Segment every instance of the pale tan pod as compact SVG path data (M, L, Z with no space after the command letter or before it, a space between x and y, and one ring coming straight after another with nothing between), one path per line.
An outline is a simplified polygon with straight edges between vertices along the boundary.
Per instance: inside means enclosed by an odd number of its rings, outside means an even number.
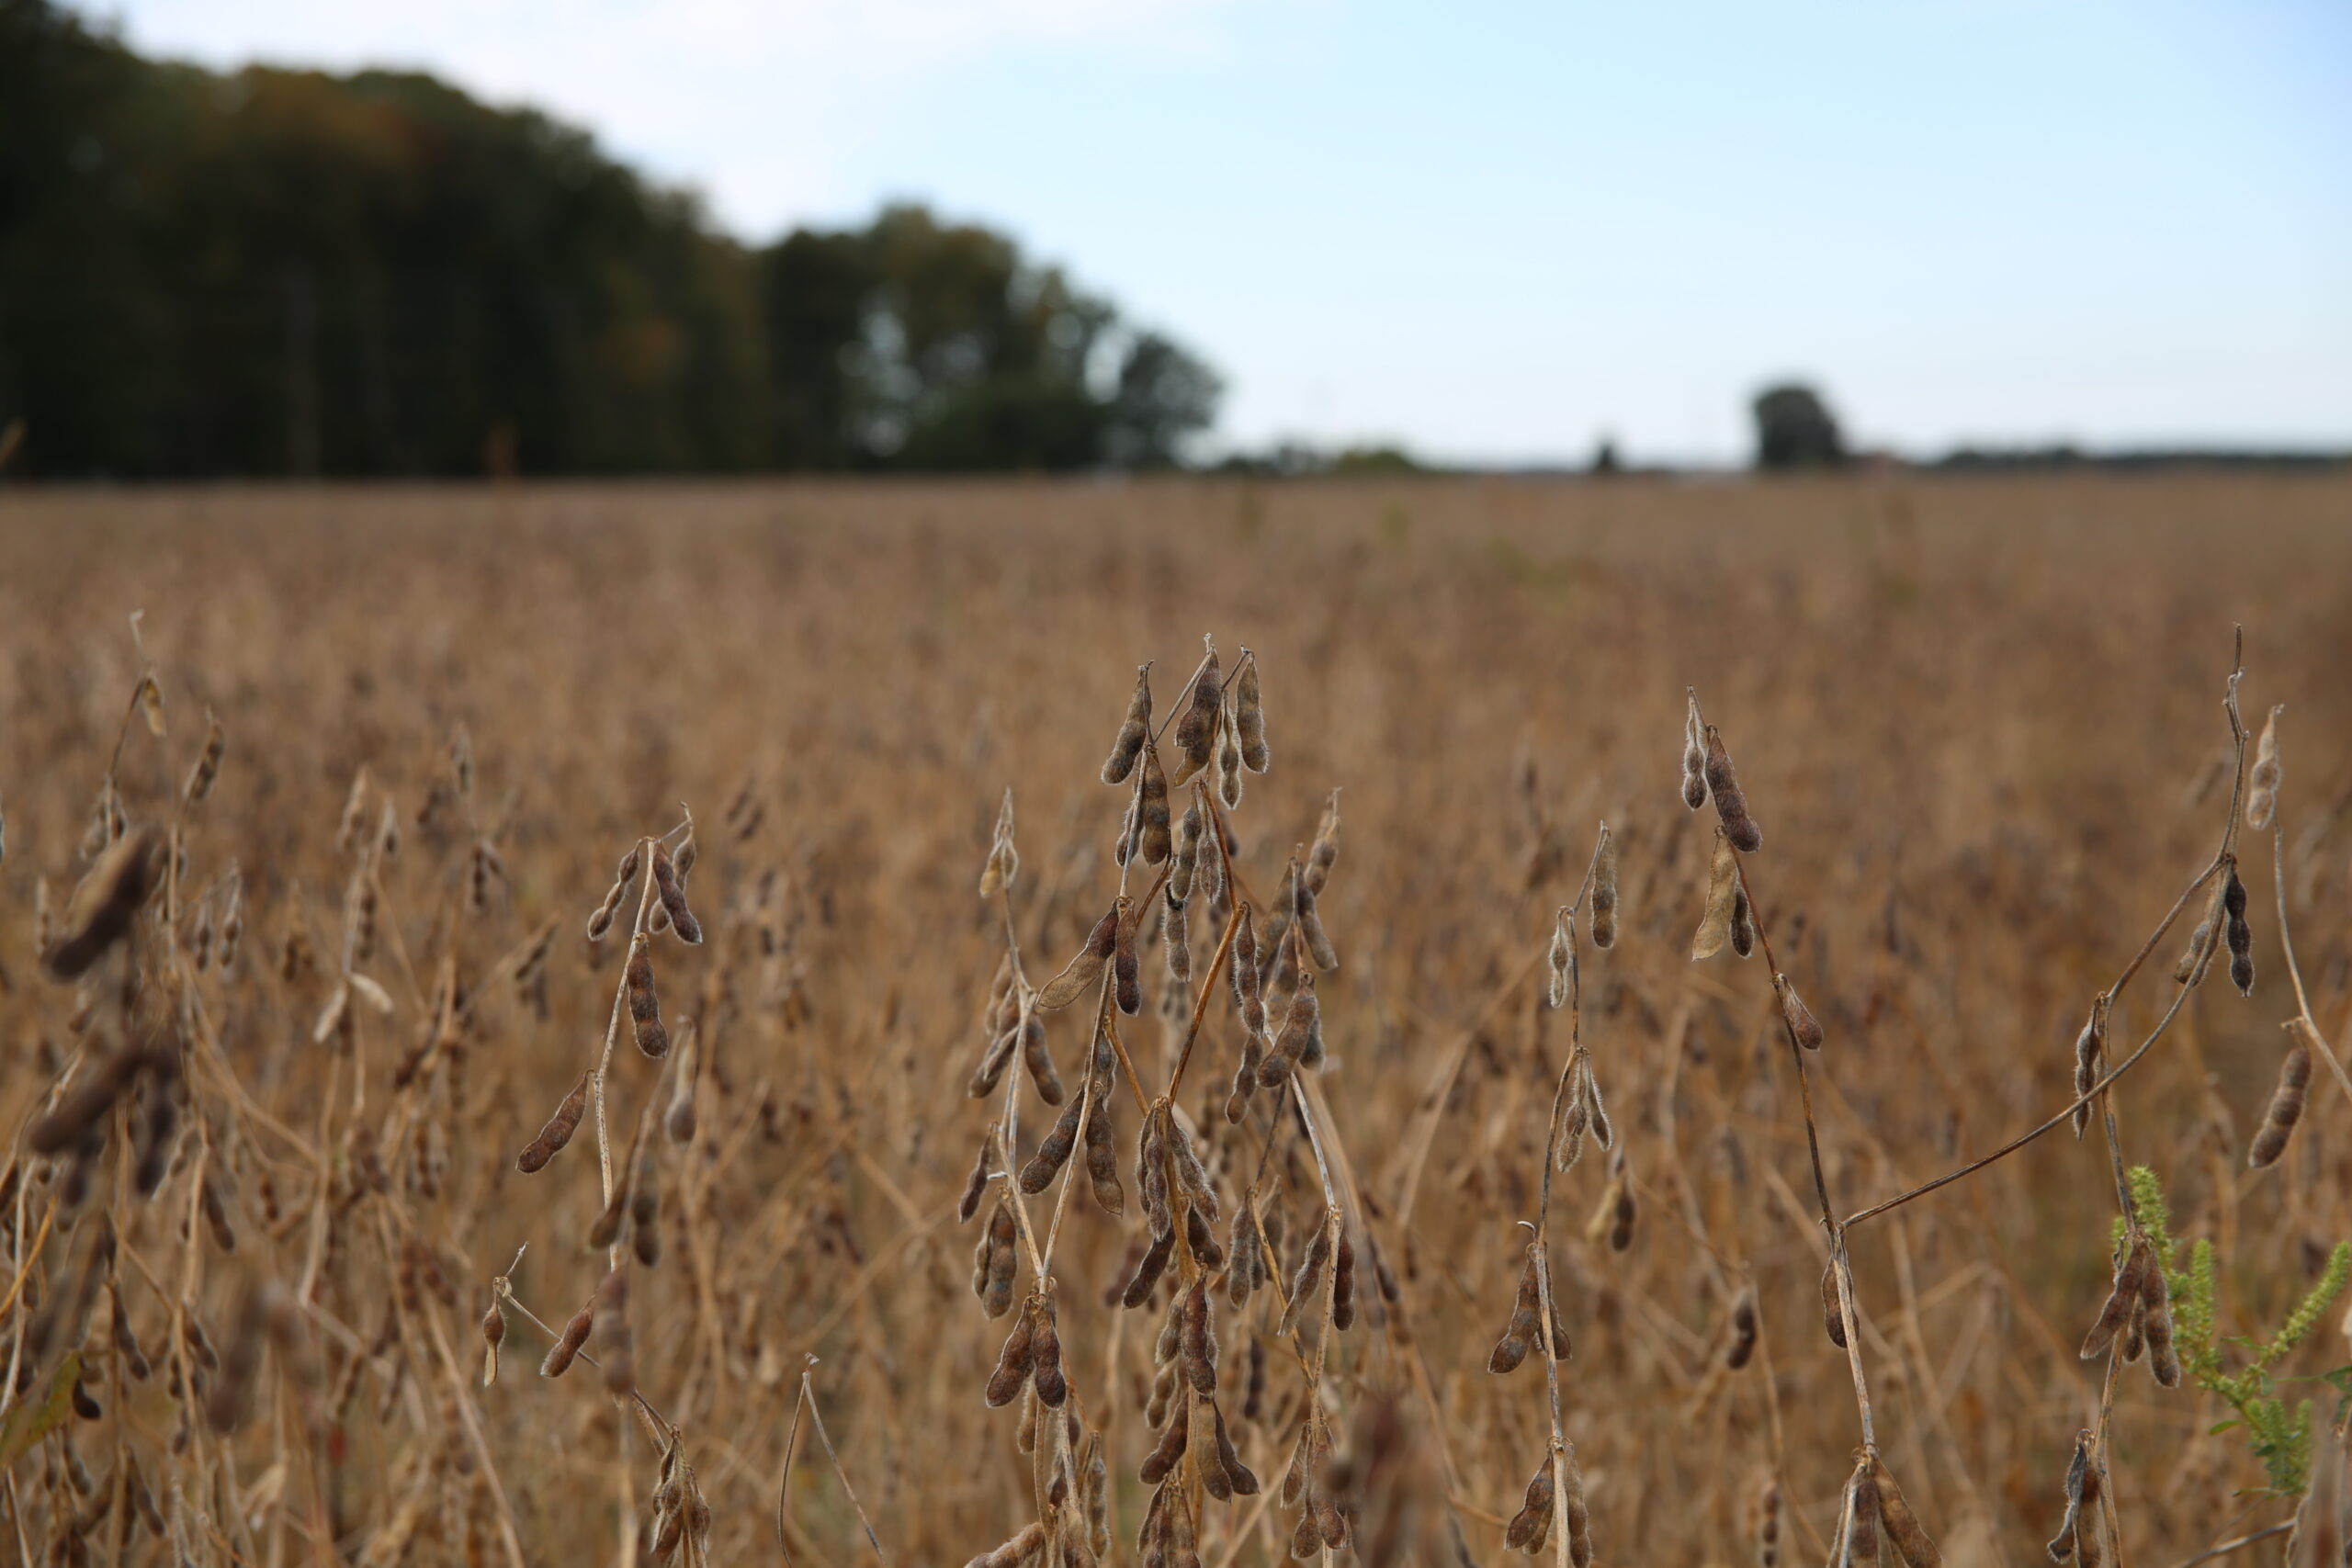
M1570 975L1574 954L1574 926L1572 914L1568 907L1563 905L1556 914L1555 930L1547 956L1549 1006L1555 1009L1564 1006L1568 998Z
M2284 705L2271 707L2258 741L2256 761L2249 773L2245 812L2246 825L2256 831L2269 828L2275 814L2277 792L2283 777L2277 733L2278 717Z
M1702 960L1719 953L1729 939L1737 887L1737 868L1731 844L1723 828L1718 827L1710 861L1709 882L1703 916L1693 939L1690 954L1693 961Z
M1619 897L1619 871L1617 844L1611 830L1604 822L1600 830L1600 841L1593 860L1591 894L1591 938L1595 947L1605 951L1614 946L1618 928Z

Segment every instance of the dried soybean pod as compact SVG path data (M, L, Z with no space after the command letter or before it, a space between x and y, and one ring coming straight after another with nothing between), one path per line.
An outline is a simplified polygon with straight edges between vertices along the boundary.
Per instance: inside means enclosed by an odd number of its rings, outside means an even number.
M1821 1277L1821 1292L1825 1328L1832 1343L1841 1350L1849 1348L1836 1276L1836 1266L1833 1259Z
M2230 974L2233 982L2244 996L2251 996L2255 980L2255 969L2251 954L2251 933L2245 914L2248 895L2233 863L2229 869L2223 895L2223 907L2227 920L2227 944L2232 956Z
M1221 1206L1205 1169L1182 1125L1170 1111L1165 1122L1166 1146L1170 1168L1192 1206L1213 1223L1221 1218Z
M2269 828L2275 813L2277 792L2282 777L2277 734L2278 719L2283 706L2272 706L2257 743L2256 760L2249 774L2249 791L2245 805L2245 825L2257 831Z
M601 942L607 933L628 887L637 878L641 863L642 843L630 849L618 863L616 879L588 923L586 933L590 942Z
M1736 886L1729 933L1730 944L1736 956L1744 959L1752 955L1758 942L1758 936L1751 902L1743 881Z
M1148 1300L1165 1269L1173 1247L1174 1233L1172 1228L1157 1237L1144 1254L1122 1293L1120 1304L1130 1310L1139 1307Z
M656 1060L666 1056L669 1047L668 1032L661 1019L648 939L641 932L633 938L625 971L625 987L634 1041L642 1054Z
M1804 1049L1819 1051L1825 1039L1821 1025L1784 975L1775 974L1775 986L1779 993L1784 1021L1794 1042Z
M1182 908L1191 897L1207 824L1208 814L1204 795L1196 784L1191 803L1175 829L1168 891L1171 909Z
M1068 1383L1063 1369L1055 1312L1051 1297L1040 1296L1031 1305L1036 1323L1034 1337L1034 1383L1038 1401L1048 1409L1060 1410L1068 1396Z
M1702 809L1707 798L1707 784L1704 773L1706 757L1702 739L1696 700L1694 695L1690 700L1686 715L1686 739L1682 761L1681 796L1687 807L1693 812Z
M1548 1453L1526 1486L1521 1507L1507 1524L1505 1539L1507 1549L1533 1554L1541 1550L1547 1537L1555 1510L1555 1493L1553 1463Z
M1246 901L1236 905L1234 937L1230 957L1230 981L1244 1031L1252 1037L1262 1037L1267 1028L1259 949L1254 929L1253 909Z
M629 1186L631 1235L635 1255L641 1265L650 1268L659 1263L661 1192L656 1140L640 1134L635 1176Z
M1234 731L1234 720L1228 709L1218 727L1214 772L1216 795L1227 810L1237 809L1241 801L1244 784L1241 755Z
M1202 1274L1182 1298L1177 1314L1179 1370L1194 1393L1206 1397L1216 1393L1217 1348L1207 1295L1207 1275Z
M2078 1034L2075 1048L2075 1085L2077 1098L2083 1101L2073 1111L2072 1128L2078 1140L2084 1135L2091 1121L2092 1108L2091 1101L2085 1098L2098 1083L2105 1040L2105 1017L2103 1010L2096 1006Z
M2168 1283L2161 1259L2152 1253L2140 1282L2140 1303L2143 1309L2144 1337L2153 1375L2162 1387L2178 1387L2182 1373L2174 1345Z
M1256 1495L1261 1490L1259 1479L1244 1463L1231 1439L1221 1410L1212 1402L1207 1405L1213 1421L1217 1461L1228 1478L1234 1495L1246 1496Z
M1236 675L1233 695L1233 718L1241 761L1250 771L1262 774L1270 767L1270 753L1266 740L1262 701L1257 659L1253 652L1245 649L1242 662Z
M690 945L699 945L704 934L684 897L683 879L686 869L691 869L695 843L690 837L678 852L686 864L680 866L668 851L657 843L651 863L660 905L681 940Z
M1001 1408L1012 1403L1028 1382L1035 1367L1035 1325L1030 1313L1024 1310L1015 1320L1001 1350L1000 1358L984 1389L985 1403L991 1408Z
M1752 1359L1758 1334L1758 1322L1756 1294L1752 1286L1744 1288L1736 1301L1731 1314L1731 1335L1724 1357L1724 1366L1733 1371L1744 1369Z
M1882 1535L1881 1498L1869 1460L1865 1457L1849 1482L1847 1493L1844 1529L1839 1545L1839 1568L1878 1568Z
M2193 986L2200 980L2211 955L2223 920L2222 908L2225 881L2216 877L2209 892L2206 904L2186 950L2177 963L2173 972L2176 983Z
M1136 679L1126 713L1100 775L1104 785L1119 785L1127 780L1148 739L1152 704L1148 681L1149 662L1137 666Z
M1260 1085L1271 1089L1280 1086L1285 1075L1300 1067L1309 1038L1319 1030L1319 1010L1313 974L1301 970L1283 1026L1260 1066Z
M1611 831L1604 822L1600 830L1600 841L1595 853L1592 870L1590 936L1596 949L1606 950L1613 948L1618 930L1619 898L1619 873L1618 850Z
M1288 1305L1277 1328L1277 1337L1286 1337L1292 1333L1300 1320L1308 1298L1319 1282L1331 1250L1330 1225L1327 1223L1317 1230L1292 1280L1288 1295Z
M1568 906L1562 906L1557 912L1555 930L1547 955L1548 985L1547 998L1550 1006L1556 1009L1565 1005L1568 998L1570 976L1574 954L1574 928L1573 916Z
M1073 1152L1078 1137L1080 1122L1086 1102L1083 1097L1071 1101L1019 1173L1018 1181L1023 1192L1033 1195L1046 1190Z
M1226 1275L1227 1298L1230 1306L1238 1310L1244 1306L1252 1292L1263 1280L1264 1266L1262 1249L1248 1201L1238 1205L1233 1217L1227 1251L1228 1260Z
M1695 962L1719 953L1729 937L1737 889L1737 866L1726 832L1719 826L1711 854L1708 888L1702 919L1693 938L1690 955Z
M1140 832L1139 850L1144 864L1157 866L1168 861L1172 851L1172 841L1168 779L1162 768L1156 745L1146 744L1138 798Z
M1120 905L1115 905L1091 929L1080 951L1066 967L1035 994L1035 1007L1053 1011L1069 1005L1097 983L1119 943L1122 923Z
M1173 1469L1187 1447L1187 1421L1170 1420L1157 1446L1146 1458L1139 1469L1139 1479L1148 1484L1157 1484Z
M1108 1071L1097 1067L1095 1109L1085 1118L1086 1165L1091 1191L1100 1208L1114 1217L1124 1215L1124 1191L1117 1171L1114 1128L1113 1124L1114 1082Z
M1351 1328L1355 1318L1354 1292L1356 1258L1353 1247L1343 1229L1339 1242L1333 1267L1332 1290L1332 1320L1334 1328L1343 1333Z
M2302 1039L2294 1039L2282 1059L2278 1080L2263 1123L2250 1145L2248 1159L2252 1168L2264 1168L2278 1163L2304 1112L2312 1054Z
M523 1150L517 1159L517 1169L526 1174L536 1173L568 1144L584 1116L591 1074L584 1071L534 1140Z
M1323 892L1336 860L1340 818L1339 804L1339 790L1335 788L1329 796L1309 850L1304 874L1308 891L1318 896Z
M959 1201L957 1214L958 1224L967 1223L977 1214L979 1202L986 1190L989 1176L988 1157L992 1139L984 1137L978 1156Z
M1172 739L1182 757L1170 783L1182 785L1208 764L1222 699L1219 660L1212 643L1192 689L1187 708L1175 724Z
M1141 1004L1139 964L1136 948L1136 927L1139 922L1131 918L1129 901L1122 897L1116 907L1117 922L1114 936L1114 975L1115 1000L1121 1011L1129 1016L1139 1015Z
M143 828L115 841L103 852L70 897L60 933L41 953L40 966L52 981L64 982L79 978L129 932L133 919L160 880L162 867L161 839L153 828Z
M543 1361L540 1370L542 1377L552 1378L560 1377L569 1369L594 1326L595 1304L593 1300L572 1316Z
M2134 1238L2124 1258L2116 1270L2111 1290L2080 1349L2081 1359L2092 1359L2106 1352L2124 1328L2132 1308L2140 1298L2145 1271L2151 1267L2149 1248L2144 1239Z
M1326 972L1338 968L1340 960L1320 919L1316 896L1303 875L1292 879L1295 900L1295 923L1316 966Z
M1033 1009L1023 1017L1019 1030L1023 1060L1040 1099L1050 1107L1061 1105L1065 1097L1065 1090L1051 1055L1042 1018Z
M1941 1553L1928 1536L1916 1513L1910 1507L1883 1461L1873 1452L1868 1457L1885 1538L1907 1568L1941 1568Z
M1731 845L1741 852L1754 853L1761 848L1761 831L1750 814L1727 750L1715 726L1707 726L1704 730L1705 753L1704 771L1708 791L1715 805L1718 818Z

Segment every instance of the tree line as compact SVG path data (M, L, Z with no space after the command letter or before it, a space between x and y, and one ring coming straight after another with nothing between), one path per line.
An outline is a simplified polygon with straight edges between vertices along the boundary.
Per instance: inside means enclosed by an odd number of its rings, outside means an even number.
M442 475L515 471L548 473L1061 470L1172 466L1214 418L1220 382L1201 359L989 229L894 205L861 229L797 231L763 247L722 233L686 195L657 186L599 151L589 135L534 111L494 108L427 74L371 71L347 75L254 67L225 74L144 57L51 0L0 0L0 425L24 422L18 467L48 476Z

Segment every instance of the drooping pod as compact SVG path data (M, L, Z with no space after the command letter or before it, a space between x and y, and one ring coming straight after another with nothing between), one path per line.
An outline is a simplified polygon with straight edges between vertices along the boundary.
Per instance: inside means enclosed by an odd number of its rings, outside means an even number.
M1742 852L1754 853L1761 848L1761 832L1751 815L1719 731L1712 725L1704 729L1705 752L1704 772L1708 792L1715 805L1718 818L1733 847Z
M590 1083L590 1073L584 1072L532 1142L517 1156L517 1169L526 1175L537 1172L568 1144L584 1116Z
M1138 852L1144 864L1157 866L1169 861L1172 850L1171 818L1168 778L1161 766L1156 745L1147 743L1143 759L1141 780L1137 795L1139 831Z
M1555 930L1547 955L1548 987L1547 999L1551 1008L1557 1009L1565 1005L1568 998L1570 977L1574 956L1574 917L1568 906L1562 906L1556 914Z
M1555 1512L1555 1480L1552 1458L1547 1454L1533 1474L1525 1489L1521 1507L1506 1525L1505 1540L1506 1549L1532 1555L1540 1552L1547 1540Z
M1941 1568L1941 1555L1880 1457L1874 1451L1868 1457L1885 1539L1907 1568Z
M1806 1050L1819 1051L1825 1039L1822 1026L1784 975L1776 974L1774 977L1786 1026L1796 1043Z
M680 939L689 945L699 945L703 940L702 928L687 904L684 889L684 878L693 863L695 843L690 837L682 847L675 861L666 849L656 843L651 866L660 904Z
M1704 773L1706 757L1696 701L1694 696L1687 705L1685 747L1682 756L1681 796L1687 807L1694 813L1703 807L1707 798L1707 784Z
M657 1060L667 1055L670 1037L661 1017L648 940L641 934L634 938L625 970L625 988L635 1043L643 1055Z
M2281 1157L2304 1112L2312 1064L2312 1051L2301 1038L2292 1040L2281 1062L2278 1080L2263 1122L2249 1147L2249 1166L2258 1169L2274 1165ZM2302 1028L2299 1019L2294 1026L2299 1033Z
M2092 1116L2092 1102L2086 1098L2098 1084L2105 1041L2105 1010L2096 1005L2077 1036L2075 1047L2075 1086L2077 1098L2083 1101L2073 1111L2072 1128L2078 1140L2086 1134Z
M1743 881L1736 886L1729 932L1730 944L1736 956L1744 959L1753 955L1758 938L1751 902Z
M1079 953L1035 994L1035 1005L1047 1011L1065 1008L1097 983L1118 946L1125 901L1122 899L1092 927Z
M1206 829L1208 814L1204 797L1196 785L1190 806L1176 827L1167 896L1172 908L1183 906L1191 897Z
M1263 774L1270 767L1270 753L1266 739L1262 703L1256 656L1247 651L1234 684L1232 716L1241 761L1250 772Z
M2227 945L2232 955L2230 974L2233 982L2244 996L2251 996L2255 980L2255 968L2251 954L2251 931L2246 919L2247 893L2233 863L2227 872L2222 901L2226 922Z
M1338 836L1340 825L1339 790L1335 788L1328 798L1310 847L1304 874L1308 890L1318 896L1324 891L1338 852Z
M1126 712L1109 755L1101 769L1101 781L1107 785L1117 785L1126 782L1149 737L1152 705L1148 681L1149 662L1137 667L1136 679Z
M1601 826L1592 867L1590 937L1595 947L1605 951L1614 946L1618 929L1619 897L1619 868L1617 844L1606 823Z
M2245 804L2245 822L2249 828L2258 831L2268 828L2275 815L2277 793L2282 777L2277 731L2281 706L2272 706L2257 743L2256 759L2248 777L2249 789Z
M1171 776L1171 784L1182 785L1209 764L1222 699L1219 660L1212 643L1192 688L1187 707L1174 726L1172 739L1181 758Z
M2144 1238L2135 1238L2117 1269L2111 1290L2080 1349L2081 1359L2092 1359L2105 1353L2123 1330L2133 1305L2141 1300L2144 1274L2152 1266L2149 1246Z
M1693 938L1690 954L1693 962L1709 958L1720 953L1729 939L1738 891L1737 865L1726 833L1719 826L1710 860L1709 881L1702 919Z

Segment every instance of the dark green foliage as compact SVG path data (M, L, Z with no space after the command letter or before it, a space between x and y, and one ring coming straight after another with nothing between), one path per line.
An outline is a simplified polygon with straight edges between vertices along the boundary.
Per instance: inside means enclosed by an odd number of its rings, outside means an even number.
M1115 313L985 228L944 225L919 208L891 208L865 231L794 233L758 252L718 233L688 197L650 186L576 131L532 112L492 108L428 76L370 71L345 76L253 67L227 76L146 61L48 0L0 3L0 423L22 415L29 435L19 462L39 474L115 476L739 471L769 468L1057 469L1165 464L1214 412L1215 378L1166 339L1119 330Z
M1846 462L1847 454L1843 437L1835 418L1816 390L1809 386L1792 383L1771 387L1758 394L1752 405L1757 438L1757 466L1767 470L1835 467Z

